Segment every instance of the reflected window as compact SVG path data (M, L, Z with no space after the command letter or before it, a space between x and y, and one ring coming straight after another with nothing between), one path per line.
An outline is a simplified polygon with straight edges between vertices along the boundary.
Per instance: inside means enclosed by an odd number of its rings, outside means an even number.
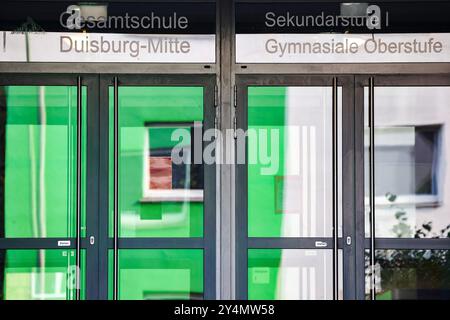
M159 238L176 237L203 237L203 190L202 139L204 96L203 87L161 86L120 86L119 91L119 138L120 142L119 159L119 175L120 237L155 237ZM109 88L110 128L110 171L110 202L113 198L113 140L114 134L113 122L114 92L112 87ZM113 235L113 211L110 209L110 235ZM199 150L200 154L200 161L192 161ZM194 141L199 137L200 142ZM112 201L109 208L113 208Z
M449 206L450 192L450 172L447 168L450 146L448 130L450 115L450 87L441 86L389 87L375 87L375 120L375 224L377 237L392 238L448 238L450 230ZM365 99L365 207L366 236L370 236L369 201L369 154L368 99ZM364 96L368 98L368 90L366 86Z
M203 201L203 184L202 145L201 135L202 133L202 126L201 122L184 123L149 123L145 123L148 128L148 154L144 156L144 175L145 179L144 200L151 201L156 198L162 201ZM199 156L195 156L194 151L200 151ZM199 136L201 139L194 139Z
M431 125L427 126L419 126L376 128L375 160L377 164L376 171L376 195L378 204L394 202L413 203L428 205L438 205L439 185L438 181L440 165L440 138L442 129L440 125ZM366 156L368 156L368 146L366 146ZM366 189L370 181L366 179Z

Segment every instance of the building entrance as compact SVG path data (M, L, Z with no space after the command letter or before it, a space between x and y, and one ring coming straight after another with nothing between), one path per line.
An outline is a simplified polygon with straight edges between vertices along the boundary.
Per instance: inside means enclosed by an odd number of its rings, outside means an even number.
M202 299L215 297L215 186L215 163L203 163L203 132L215 126L214 76L184 76L88 75L79 76L63 75L10 75L1 78L2 184L2 208L0 249L2 299ZM200 152L200 159L194 158Z
M450 94L450 79L448 75L436 76L423 74L403 76L379 75L338 76L264 75L241 75L237 77L237 106L236 115L238 127L245 132L245 165L238 165L236 171L237 261L239 297L245 299L400 299L448 298L449 286L444 279L448 276L449 257L449 221L447 217L445 164L448 135L445 130ZM429 281L432 272L436 281Z

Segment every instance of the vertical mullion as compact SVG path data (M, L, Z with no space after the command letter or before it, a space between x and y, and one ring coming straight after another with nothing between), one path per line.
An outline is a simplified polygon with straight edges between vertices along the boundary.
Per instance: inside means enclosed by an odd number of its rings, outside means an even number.
M355 215L355 238L354 245L355 251L356 283L356 299L361 300L365 300L365 148L364 144L365 130L365 107L364 87L366 83L366 78L358 75L355 79L355 117L354 122L355 132L354 136L355 144Z
M236 162L235 194L236 234L236 264L235 268L236 272L236 298L240 300L248 299L248 205L248 201L247 197L248 191L248 174L247 160L248 156L247 145L247 138L245 138L245 161L242 165ZM246 132L248 125L247 121L248 101L248 86L246 82L237 78L236 84L237 88L237 101L236 112L237 124L236 129L241 129ZM236 140L235 157L236 161L238 158L238 153L241 152L239 143Z
M82 148L82 131L83 125L82 116L82 83L81 78L79 75L77 78L77 138L76 147L77 151L76 162L76 271L75 269L76 277L75 289L76 291L76 300L80 300L81 294L80 282L81 270L80 272L81 264L81 204L82 180L81 178L82 172L81 173L82 158L81 152Z
M118 284L119 278L118 274L119 270L118 255L118 239L119 235L118 233L119 227L118 223L119 209L119 194L118 190L119 176L119 163L118 165L119 157L119 124L118 120L119 116L118 83L118 78L114 76L114 144L114 189L113 202L114 200L113 209L114 213L113 222L114 231L113 232L114 240L113 269L113 300L118 300Z
M355 148L355 108L354 97L355 87L354 76L343 78L342 115L342 151L341 164L342 180L341 191L342 199L342 232L343 268L342 272L343 278L343 299L356 299L356 291L355 244L355 198ZM346 239L349 239L349 244Z
M206 164L203 158L204 174L204 192L205 196L204 201L204 271L204 295L205 299L214 299L216 296L216 257L215 253L216 249L216 200L215 202L216 196L216 168L215 164ZM203 86L204 90L203 94L204 104L204 123L203 128L206 130L215 128L214 82L214 78L211 78L207 85ZM201 149L203 154L204 145Z
M86 257L86 282L85 286L86 290L86 300L92 300L99 299L99 288L98 284L99 278L99 271L98 230L99 225L98 223L99 201L98 197L99 193L99 135L99 112L100 108L94 107L99 105L99 76L91 76L86 79L87 91L86 123L84 131L86 135L85 139L86 143L85 195L86 199L85 205L86 237L94 239L94 243L87 242Z
M104 300L108 299L109 289L109 251L108 247L109 237L109 221L110 205L109 196L110 186L109 182L110 172L109 164L110 156L109 125L110 127L109 116L110 112L109 105L109 87L112 79L108 76L99 76L99 120L99 161L98 165L99 175L99 187L98 185L99 195L98 240L96 241L98 245L98 298Z
M333 252L333 300L338 300L339 286L339 278L338 257L339 253L338 242L338 191L338 158L338 110L338 95L337 78L333 77L332 94L332 167L332 207L333 209L332 216Z
M0 173L1 177L0 182L0 239L5 239L5 226L6 222L5 207L5 192L6 170L5 159L6 161L6 137L7 111L8 113L7 105L7 101L5 84L1 83L0 86ZM5 272L4 272L6 264L5 254L0 256L0 283L4 284L5 276ZM4 293L2 289L0 292L0 299L3 300L4 298ZM6 253L6 250L3 252Z
M374 97L374 78L370 76L369 81L369 93L368 97L369 113L369 127L370 131L369 138L370 136L369 151L369 171L369 190L370 212L370 276L371 300L376 300L375 273L375 140Z
M238 216L236 212L237 208L235 203L236 185L236 167L231 164L224 163L220 165L219 175L220 187L219 196L220 202L218 206L219 212L218 225L220 229L218 244L219 273L218 282L220 283L218 291L221 299L235 299L237 294L236 279L237 275L235 267L236 263L237 234L239 231L235 229ZM233 97L233 93L235 76L233 68L234 64L234 0L222 0L216 1L217 19L217 61L216 66L218 71L217 76L217 83L219 90L219 109L218 114L220 118L220 127L223 133L229 130L233 127L233 118L235 111ZM221 147L221 153L222 159L230 159L233 155L233 138L223 134L224 138Z

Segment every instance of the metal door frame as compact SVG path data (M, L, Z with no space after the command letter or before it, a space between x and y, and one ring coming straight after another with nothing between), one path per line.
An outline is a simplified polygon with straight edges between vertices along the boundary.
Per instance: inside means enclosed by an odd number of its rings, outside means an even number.
M354 77L350 76L316 75L269 75L236 75L236 129L247 130L248 86L328 86L333 87L333 79L337 78L337 87L342 86L342 135L341 139L343 164L340 169L342 173L342 185L340 191L342 195L342 236L338 240L338 249L342 249L343 265L345 272L343 281L344 299L355 299L355 281L356 277L355 252L353 243L346 245L342 238L354 239L355 228L354 203L355 186L354 181L354 96ZM237 164L235 190L236 204L235 208L236 216L236 295L238 299L248 299L248 261L247 255L248 249L257 248L271 248L328 250L334 249L333 238L248 238L247 198L248 187L247 178L247 164ZM326 248L318 248L315 244L316 240L327 243ZM333 108L330 104L330 113Z
M75 74L3 74L0 78L0 86L77 86L79 78L81 86L87 88L86 123L82 123L82 126L86 126L86 151L85 160L86 164L85 173L85 192L84 196L86 205L85 210L86 218L86 225L85 236L80 239L80 247L77 246L77 238L0 238L0 249L78 249L85 251L85 296L86 299L94 299L97 295L97 288L96 284L98 279L96 253L97 248L95 244L91 245L88 240L90 236L96 236L98 225L96 214L98 210L98 203L96 195L98 188L97 170L98 164L98 151L99 147L97 130L98 126L98 110L95 106L98 100L98 81L97 76L86 74L79 76ZM58 241L70 241L70 245L65 246L58 245Z
M365 205L364 201L365 193L364 173L365 161L364 156L365 152L364 147L364 130L365 126L364 121L364 87L369 87L369 79L372 78L374 82L374 87L417 86L450 86L450 73L444 74L421 73L404 75L387 74L373 75L375 74L359 75L355 77L355 146L356 160L355 164L356 202L356 252L357 278L356 297L361 300L365 300L365 250L371 250L371 239L365 236ZM435 239L431 238L379 238L375 236L374 243L376 249L450 249L450 238ZM376 93L374 98L376 102Z
M109 112L109 88L114 86L114 79L117 79L118 87L125 86L195 86L204 88L204 129L215 129L216 100L215 95L215 75L185 74L181 75L151 74L147 75L139 74L101 74L100 79L100 128L100 190L99 197L100 205L99 218L100 222L99 235L99 299L107 299L109 290L108 273L108 251L114 248L114 237L109 236L109 200ZM204 289L203 295L205 299L214 299L216 295L216 165L204 165L204 194L204 225L203 238L122 238L118 237L117 242L118 249L154 249L158 248L175 249L204 249L204 279L203 283Z

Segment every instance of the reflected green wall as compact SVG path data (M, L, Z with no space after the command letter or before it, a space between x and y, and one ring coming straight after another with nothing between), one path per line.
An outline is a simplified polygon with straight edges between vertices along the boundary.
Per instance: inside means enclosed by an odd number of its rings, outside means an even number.
M9 238L32 237L70 237L75 235L75 196L76 154L77 92L76 87L52 86L43 87L31 86L11 86L5 88L7 110L5 146L5 237Z
M46 250L24 249L16 250L0 250L0 259L6 261L4 272L4 278L3 289L0 293L0 300L74 300L76 296L75 259L76 250L60 250L56 249ZM81 250L81 299L85 299L85 278L86 274L85 269L85 251Z
M281 237L283 213L278 211L282 209L284 164L285 146L285 122L287 87L248 87L248 129L255 129L279 130L279 143L271 145L271 134L267 135L268 149L267 155L279 154L278 169L274 175L265 175L260 172L268 165L261 163L261 159L258 155L258 161L254 164L249 163L248 168L248 237ZM248 250L248 299L276 299L277 281L281 256L281 250ZM248 142L249 147L258 143L249 137ZM277 144L279 148L275 148Z
M34 197L39 197L39 183L33 187L33 181L39 181L39 177L32 167L39 168L42 157L38 147L42 140L39 130L39 105L44 102L46 107L46 139L45 160L46 174L45 179L46 235L54 237L74 236L74 207L76 144L76 87L45 87L45 94L40 101L39 87L8 87L6 91L8 108L6 133L5 230L7 237L43 237L38 228L33 228L32 187L36 190ZM142 203L143 191L143 161L147 146L146 139L149 133L146 122L203 121L203 87L119 87L120 157L120 215L132 213L140 220L159 220L163 212L178 212L188 205L189 219L180 225L150 229L121 228L120 237L203 237L203 203ZM121 298L130 299L152 298L159 294L164 295L163 287L182 298L197 297L203 293L203 250L121 250L120 260L126 279L122 286ZM260 237L279 237L281 233L282 214L275 212L275 199L276 195L275 176L283 176L284 166L284 146L281 142L279 166L276 175L262 176L261 169L266 166L260 163L249 165L249 235ZM249 128L277 128L280 133L280 141L284 141L286 88L280 87L249 88ZM276 297L276 283L281 250L249 250L249 299L272 299ZM30 261L37 261L35 250L16 252L10 251L6 256L8 272L17 272L16 264L22 260L27 265L34 265ZM261 254L270 256L270 274L266 285L251 280L255 268L266 268L259 258ZM160 147L170 147L174 144L156 139ZM57 250L47 250L46 255L63 254ZM145 272L146 265L150 260L154 264ZM192 267L186 272L185 267L191 263ZM163 270L168 268L175 271L169 273ZM19 272L30 272L30 267ZM112 152L109 165L112 169ZM110 139L110 151L114 150ZM112 112L110 112L110 123L112 124ZM113 93L110 87L110 102ZM72 131L69 136L69 124ZM277 150L268 150L270 154ZM283 190L282 185L276 187Z
M183 300L194 299L203 299L204 286L203 277L203 250L199 249L119 249L119 299L124 300L154 300L179 299ZM109 251L109 299L112 299L112 272L113 250Z
M135 225L121 224L120 237L203 237L203 203L173 202L147 203L140 202L143 197L144 167L144 154L148 152L148 145L145 141L149 133L145 123L152 122L184 122L203 121L203 87L119 87L119 116L120 138L119 175L119 192L120 196L119 203L121 217L128 216L140 222L148 220L160 220L163 214L188 212L186 220L176 224L161 225L153 228L139 228ZM109 94L110 108L110 173L113 173L113 125L113 88L110 88ZM112 235L112 202L110 202L110 235ZM110 199L113 199L112 195L113 187L113 176L110 175ZM165 139L167 148L175 144Z

